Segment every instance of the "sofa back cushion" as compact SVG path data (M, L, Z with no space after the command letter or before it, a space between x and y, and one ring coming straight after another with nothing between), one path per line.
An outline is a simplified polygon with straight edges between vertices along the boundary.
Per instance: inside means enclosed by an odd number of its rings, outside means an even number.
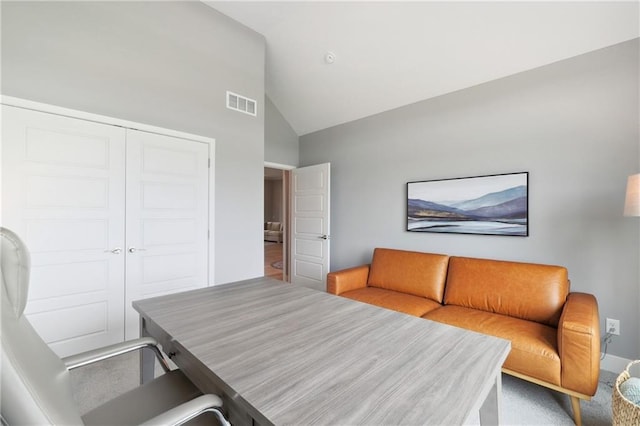
M267 222L265 229L269 231L280 231L282 230L282 226L280 222Z
M380 248L375 248L367 284L368 286L386 289L428 298L442 304L449 256L444 255Z
M515 317L557 327L560 316L569 291L568 273L566 268L559 266L458 257L451 257L446 285L445 304L461 306Z

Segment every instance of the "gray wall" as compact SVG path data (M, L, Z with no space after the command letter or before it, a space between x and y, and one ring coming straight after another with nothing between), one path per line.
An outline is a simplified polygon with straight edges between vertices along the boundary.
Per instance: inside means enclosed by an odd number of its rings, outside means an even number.
M263 275L262 255L264 132L264 79L265 45L263 37L199 2L10 2L2 1L2 90L3 94L216 138L215 239L216 250L215 283L221 283ZM224 108L227 89L258 101L258 118Z
M621 319L622 334L609 347L610 353L633 360L640 355L638 338L640 281L639 273L640 219L622 217L626 177L640 171L639 157L638 54L638 39L513 76L300 137L300 162L302 166L330 161L332 165L332 231L331 262L333 270L369 262L373 248L378 246L459 255L565 265L569 270L573 290L593 293L598 298L603 329L605 317ZM412 233L406 232L406 182L412 181L493 174L529 171L530 237L514 237Z
M265 96L265 161L282 165L294 166L298 166L299 156L299 143L298 136L277 108L267 96Z

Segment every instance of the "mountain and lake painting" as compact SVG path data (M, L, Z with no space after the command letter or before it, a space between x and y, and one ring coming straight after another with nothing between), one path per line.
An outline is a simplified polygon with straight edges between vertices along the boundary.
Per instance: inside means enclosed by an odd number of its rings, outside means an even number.
M528 236L528 172L417 182L408 182L407 187L407 231L426 232L519 236Z

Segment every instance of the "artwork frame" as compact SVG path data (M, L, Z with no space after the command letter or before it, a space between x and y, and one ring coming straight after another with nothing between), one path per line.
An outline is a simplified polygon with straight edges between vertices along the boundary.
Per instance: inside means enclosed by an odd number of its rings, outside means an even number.
M529 172L510 173L407 182L407 212L406 230L410 232L443 233L489 235L529 237Z

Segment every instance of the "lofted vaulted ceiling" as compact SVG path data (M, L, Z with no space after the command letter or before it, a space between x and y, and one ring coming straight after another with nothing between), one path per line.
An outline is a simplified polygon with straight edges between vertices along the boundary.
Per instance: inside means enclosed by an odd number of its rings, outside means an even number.
M512 1L486 2L383 1L371 2L286 1L282 2L204 1L210 6L263 35L266 40L266 93L298 134L305 134L528 70L635 38L639 36L639 1L533 2ZM328 52L334 53L334 62L329 64L325 58Z

